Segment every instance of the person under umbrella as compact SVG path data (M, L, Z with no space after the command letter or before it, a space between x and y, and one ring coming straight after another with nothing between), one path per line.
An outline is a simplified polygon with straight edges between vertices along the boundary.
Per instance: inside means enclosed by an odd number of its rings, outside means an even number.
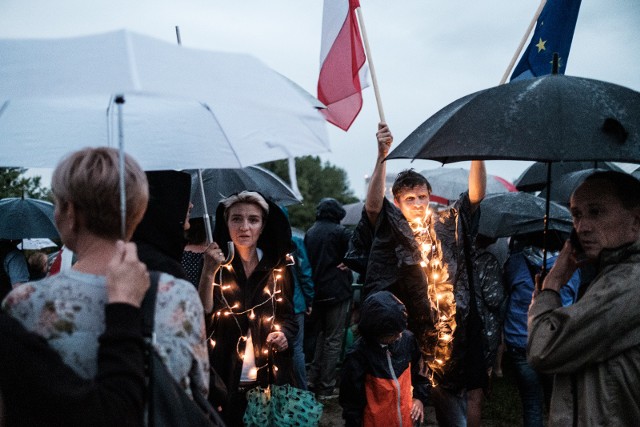
M222 401L211 401L214 407L222 406L222 415L229 426L243 425L243 418L247 405L247 392L259 386L266 388L272 381L279 385L291 383L291 344L297 331L292 302L293 296L293 286L288 257L292 249L290 225L283 211L275 204L266 200L257 192L244 191L222 200L216 211L214 239L206 251L203 271L198 289L204 307L210 341L210 363L226 386L228 396ZM220 248L219 244L230 241L234 244ZM235 257L230 253L224 253L234 247Z
M385 160L393 140L392 135L386 123L379 123L377 132L378 150L376 163L370 183L363 214L351 240L351 248L344 262L360 274L365 274L364 292L368 294L380 290L389 290L405 304L409 315L408 327L417 337L428 369L426 373L436 385L432 390L431 396L439 423L458 425L466 424L467 401L466 390L484 387L488 380L485 368L479 315L474 303L472 256L471 249L474 236L477 231L478 205L485 196L486 172L483 161L472 161L469 179L469 191L462 194L453 206L432 216L428 210L431 187L424 177L412 170L400 172L393 186L394 204L384 198Z
M24 254L21 250L18 250L16 246L20 240L0 239L0 301L2 301L11 290L16 286L22 283L29 281L29 273L28 264Z
M84 378L95 377L98 362L97 357L98 338L105 328L103 312L106 301L106 276L108 264L118 249L118 241L123 238L128 241L144 214L149 196L146 176L134 159L126 154L124 162L126 216L125 223L121 225L119 159L118 149L100 147L84 149L70 154L61 161L53 172L52 191L56 200L55 219L63 243L77 255L77 262L69 269L36 282L25 283L12 291L3 303L3 309L30 330L42 335L60 354L65 362ZM185 281L164 273L159 276L155 314L155 348L162 356L171 375L190 396L192 388L207 396L209 375L202 305L193 286Z

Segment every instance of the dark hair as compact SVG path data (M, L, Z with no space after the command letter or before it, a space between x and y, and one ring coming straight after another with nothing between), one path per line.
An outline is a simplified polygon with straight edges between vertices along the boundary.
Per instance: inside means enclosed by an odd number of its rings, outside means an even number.
M640 181L633 176L627 173L614 171L602 171L600 172L596 172L586 178L584 182L603 181L609 183L613 188L613 195L620 200L621 203L624 208L629 210L640 207Z
M414 188L418 186L426 185L429 195L431 194L432 190L431 186L427 179L422 175L412 168L410 169L406 169L400 172L397 176L392 187L392 191L394 198L399 196L404 190L409 190Z
M205 243L207 238L206 233L204 218L202 217L198 217L189 219L190 227L185 233L185 237L189 244L201 244Z

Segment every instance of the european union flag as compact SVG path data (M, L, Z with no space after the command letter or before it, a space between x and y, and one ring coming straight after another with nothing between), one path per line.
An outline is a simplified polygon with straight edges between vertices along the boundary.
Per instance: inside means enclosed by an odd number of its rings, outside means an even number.
M581 0L548 0L538 19L534 33L529 45L512 73L511 81L551 74L553 53L557 52L559 56L559 73L564 74L579 11Z

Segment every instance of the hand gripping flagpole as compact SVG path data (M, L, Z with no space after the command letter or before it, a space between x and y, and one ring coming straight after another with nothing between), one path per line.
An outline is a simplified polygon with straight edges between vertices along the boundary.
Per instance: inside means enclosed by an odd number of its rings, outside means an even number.
M372 82L373 87L378 109L380 121L386 123L386 121L384 113L380 94L378 86L376 74L373 62L367 34L364 22L362 11L360 5L356 10L361 31L367 60L371 74Z

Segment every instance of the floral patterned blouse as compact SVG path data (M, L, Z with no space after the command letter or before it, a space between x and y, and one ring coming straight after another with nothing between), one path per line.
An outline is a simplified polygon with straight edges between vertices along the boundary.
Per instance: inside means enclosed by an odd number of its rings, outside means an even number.
M3 309L30 330L44 337L61 356L65 363L74 369L81 377L92 378L97 374L97 359L98 339L105 329L104 307L107 302L106 277L79 272L71 269L35 282L25 283L12 291L3 302ZM206 345L203 309L195 287L188 282L163 273L159 279L155 315L156 349L177 382L191 395L191 383L207 396L209 380L209 365Z

